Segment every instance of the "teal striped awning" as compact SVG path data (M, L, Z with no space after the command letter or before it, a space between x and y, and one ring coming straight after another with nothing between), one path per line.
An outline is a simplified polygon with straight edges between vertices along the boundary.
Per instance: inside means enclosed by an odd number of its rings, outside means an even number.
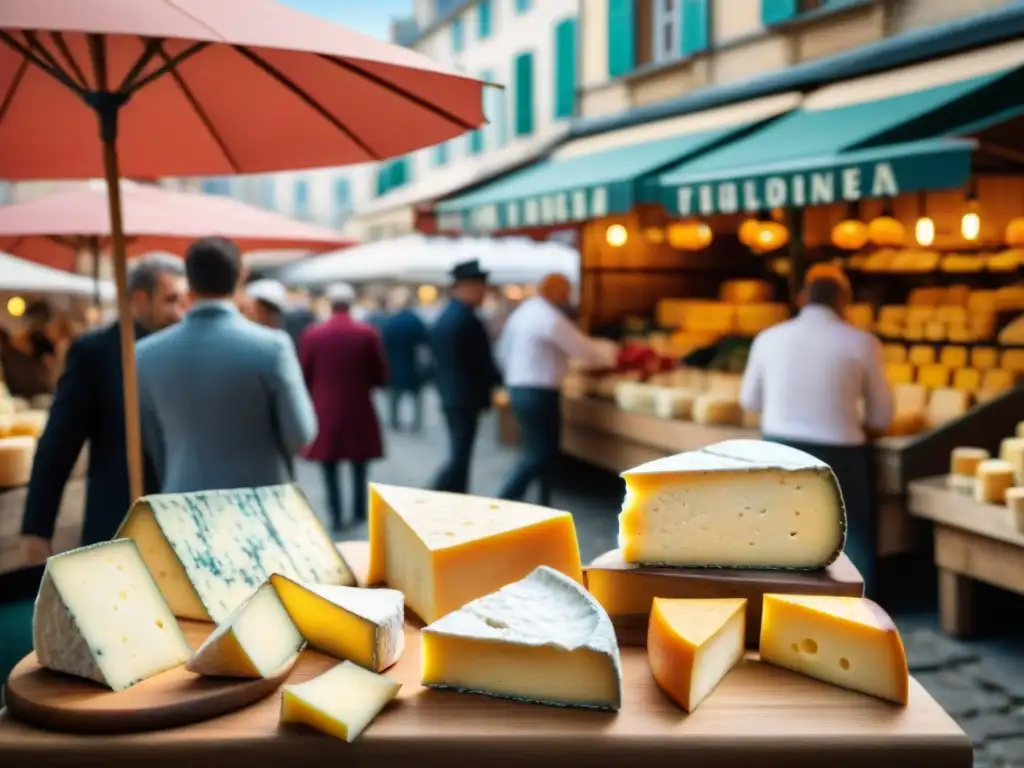
M551 156L485 185L436 204L439 229L444 232L487 232L568 224L628 211L638 202L657 202L658 187L652 183L660 171L687 158L691 158L742 135L768 119L796 106L799 100L797 94L785 94L772 100L762 100L734 106L720 122L713 115L688 116L678 123L651 124L569 142L556 150Z
M830 99L836 106L815 109L814 93L802 107L729 144L678 165L658 176L659 199L668 210L682 216L761 211L788 206L821 205L870 198L894 197L907 192L964 187L969 181L975 142L960 137L1018 104L1024 88L1024 68L1017 66L942 85L900 93L899 73L891 73L894 96L872 100ZM830 87L835 93L843 84Z

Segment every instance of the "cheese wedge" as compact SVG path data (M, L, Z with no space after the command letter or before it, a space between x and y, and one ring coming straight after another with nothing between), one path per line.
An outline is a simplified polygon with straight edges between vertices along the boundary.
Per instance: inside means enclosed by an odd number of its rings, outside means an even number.
M700 599L671 599L655 598L652 605L647 642L647 651L650 669L655 680L664 693L688 713L694 711L715 688L724 676L742 659L745 648L745 632L746 600L742 598Z
M302 648L304 641L272 586L267 582L259 588L207 637L189 660L187 667L192 672L207 676L250 678L263 678L272 676L291 663Z
M73 550L48 558L34 609L33 622L34 647L39 663L46 668L95 681L118 692L162 672L185 663L192 650L132 541L119 539Z
M257 488L177 494L161 494L142 497L132 506L117 535L135 540L143 558L176 616L220 623L274 572L312 583L355 585L353 575L301 491L293 484Z
M828 465L809 455L783 445L753 440L731 440L651 462L625 472L626 494L619 520L619 545L627 562L652 565L711 567L816 569L829 565L841 553L845 538L845 509L838 482Z
M909 693L909 676L906 656L898 630L889 616L875 603L865 598L765 594L764 598L760 650L762 660L841 687L871 695L903 705L907 704Z
M475 599L522 578L541 565L550 566L582 584L582 567L572 514L539 506L479 497L370 483L369 522L370 557L368 584L385 584L404 593L406 606L427 624Z
M425 627L421 634L422 685L435 688L446 688L533 703L617 710L621 707L622 676L619 652L610 618L601 606L577 582L543 565L525 578L477 600Z
M404 650L404 598L400 591L389 589L367 589L343 586L303 584L276 574L270 579L296 627L313 648L342 660L349 660L372 671L380 671L396 663Z
M401 685L387 677L369 671L349 661L345 661L306 683L283 686L280 722L302 724L350 743L354 741L399 692Z

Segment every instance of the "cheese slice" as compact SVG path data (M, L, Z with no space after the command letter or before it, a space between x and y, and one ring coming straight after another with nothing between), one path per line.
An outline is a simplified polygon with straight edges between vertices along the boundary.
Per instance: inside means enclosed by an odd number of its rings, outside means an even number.
M123 538L73 550L48 558L34 609L33 622L34 647L38 661L44 667L91 680L119 691L186 662L192 650L144 563L134 542Z
M274 572L312 583L355 585L355 578L300 490L293 484L248 489L153 495L140 498L131 508L117 535L135 540L143 558L176 616L220 623Z
M330 585L301 584L289 578L275 574L270 578L289 615L301 634L313 648L342 660L350 660L372 671L380 671L396 663L404 650L404 598L400 591L389 589L375 589Z
M577 582L544 565L525 578L470 603L424 628L421 634L422 685L435 688L446 688L533 703L617 710L621 707L622 677L619 651L611 621L602 607Z
M192 672L207 676L250 678L263 678L272 676L291 663L302 648L304 641L274 589L268 582L260 587L209 635L189 660L187 667Z
M571 513L523 503L370 483L369 522L370 557L368 584L385 584L404 593L406 606L427 624L479 597L526 576L539 565L551 566L582 584L582 569L575 527Z
M875 603L865 598L765 594L763 604L760 655L762 660L838 686L906 705L909 694L909 676L906 656L898 630L890 617Z
M313 679L297 685L283 686L280 722L302 724L350 743L354 741L399 692L401 685L387 677L369 671L349 661L345 661Z
M652 565L711 567L817 569L832 563L842 551L845 538L845 507L836 477L825 463L803 452L778 444L753 440L731 440L651 462L625 472L626 494L619 520L619 545L627 562Z
M662 691L688 713L694 711L715 688L721 680L743 657L745 645L746 598L737 598L676 600L655 598L652 604L647 643L647 654L652 675Z

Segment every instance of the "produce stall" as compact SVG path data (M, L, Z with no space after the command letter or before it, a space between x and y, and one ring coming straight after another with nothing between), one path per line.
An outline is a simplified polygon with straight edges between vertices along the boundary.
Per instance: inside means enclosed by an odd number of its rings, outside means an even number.
M821 764L852 768L870 764L884 768L969 768L973 761L970 740L919 684L912 680L906 709L834 688L758 661L756 652L747 655L695 714L686 715L664 696L652 679L644 648L622 648L623 702L619 713L539 706L426 689L420 685L420 624L406 621L404 656L387 674L403 686L397 698L352 745L296 726L280 725L281 699L279 694L225 716L179 728L124 735L70 735L40 730L15 720L8 711L0 714L0 750L13 764L55 768L95 761L111 767L146 765L156 768L208 761L225 768L275 766L295 761L299 754L303 766L400 765L413 760L432 765L447 762L476 765L613 766L684 761L714 768L749 763L768 768L818 768ZM327 655L306 650L288 682L306 681L336 663ZM367 545L353 542L339 545L362 582L367 577Z

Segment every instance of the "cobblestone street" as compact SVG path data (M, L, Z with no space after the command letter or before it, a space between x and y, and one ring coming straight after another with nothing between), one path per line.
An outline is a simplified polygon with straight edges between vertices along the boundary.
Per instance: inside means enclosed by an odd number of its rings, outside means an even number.
M1024 639L1001 637L958 642L939 632L936 613L927 611L900 613L896 616L914 675L961 725L975 743L975 768L1024 767ZM567 461L555 494L554 506L571 511L575 517L583 557L586 562L615 546L618 507L621 500L621 480L604 472ZM426 486L445 457L445 437L442 421L431 391L424 417L422 434L386 433L387 458L371 466L371 480L402 485ZM471 491L484 495L495 495L516 454L498 444L494 416L489 416L480 431L472 473ZM325 511L324 496L318 468L304 463L299 470L300 482L321 514ZM367 536L365 524L347 528L343 538L360 539ZM1021 617L1021 602L1006 602L1007 610ZM348 499L347 477L342 489Z

